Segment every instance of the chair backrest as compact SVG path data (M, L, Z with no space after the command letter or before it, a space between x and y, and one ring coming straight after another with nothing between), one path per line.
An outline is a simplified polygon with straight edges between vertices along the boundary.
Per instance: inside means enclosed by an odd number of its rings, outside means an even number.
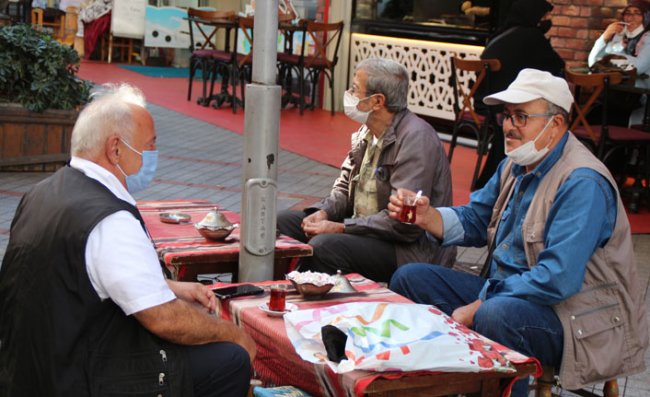
M314 54L305 57L306 48L303 41L302 55L305 59L304 64L308 68L315 64L325 65L326 68L333 69L336 65L338 61L338 53L344 25L342 21L335 23L322 23L311 21L306 22L305 33L310 36L314 43ZM331 59L328 58L327 51L333 44L334 48Z
M44 27L50 28L52 31L52 36L56 38L61 38L64 36L65 20L65 13L57 9L48 8L47 11L42 8L31 8L31 23L34 28L40 31L44 31ZM46 20L49 15L51 22Z
M145 30L145 12L147 4L147 0L113 0L113 6L111 14L111 21L110 34L116 37L144 40Z
M215 11L192 8L188 8L188 20L190 39L190 51L209 49L216 49L217 47L215 40L217 29L206 22L213 21L230 21L234 24L235 12L231 10L223 11ZM197 33L200 34L197 38Z
M253 54L253 41L254 19L253 17L238 17L238 26L239 28L237 34L241 34L243 37L243 41L240 42L247 51L244 53L242 53L243 57L238 57L238 66L242 67L241 66L251 61ZM239 46L239 39L237 44Z
M600 142L604 139L607 132L607 88L609 84L619 84L622 80L622 76L620 72L597 73L579 73L567 67L565 71L566 80L574 86L574 94L573 115L569 130L573 131L580 127L584 128L588 135L593 141L595 145L599 145L599 139L586 117L589 112L599 97L603 94L602 124L600 138ZM590 92L585 101L582 100L582 95L583 90Z
M452 66L451 81L455 99L454 108L456 116L456 121L460 120L467 111L478 128L481 126L481 119L475 109L473 103L473 97L479 87L483 84L489 85L490 73L500 70L501 64L498 59L478 59L472 60L459 58L455 56L452 59ZM459 75L467 73L474 73L476 78L468 91Z

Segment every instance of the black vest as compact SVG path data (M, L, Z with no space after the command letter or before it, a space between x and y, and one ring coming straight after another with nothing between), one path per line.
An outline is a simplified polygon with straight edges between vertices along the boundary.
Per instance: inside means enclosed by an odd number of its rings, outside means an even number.
M21 201L12 222L8 247L0 271L0 396L114 396L126 394L137 396L154 395L187 396L192 394L192 383L184 348L163 341L149 332L132 316L127 316L110 298L102 302L91 284L86 270L85 249L88 235L99 222L107 216L121 210L129 211L144 225L141 216L134 206L116 197L103 185L71 167L64 167L25 195Z

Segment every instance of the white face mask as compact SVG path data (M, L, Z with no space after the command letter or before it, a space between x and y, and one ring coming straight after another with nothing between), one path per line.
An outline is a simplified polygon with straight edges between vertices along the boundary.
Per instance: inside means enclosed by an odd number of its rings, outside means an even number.
M523 166L527 166L535 163L542 159L549 151L548 145L538 151L535 146L535 142L541 137L550 124L553 119L552 116L544 127L533 140L525 143L519 147L509 152L508 151L504 140L505 154L516 164Z
M349 91L345 91L343 100L344 106L344 113L351 119L360 123L365 124L372 110L366 112L358 110L357 107L360 101L370 97L360 99L351 94Z

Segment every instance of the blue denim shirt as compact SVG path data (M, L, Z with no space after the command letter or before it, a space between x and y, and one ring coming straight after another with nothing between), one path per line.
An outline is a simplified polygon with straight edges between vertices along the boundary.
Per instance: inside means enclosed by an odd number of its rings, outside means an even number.
M539 254L537 266L529 268L526 260L521 229L523 221L541 180L559 159L568 138L566 133L561 141L530 173L526 173L525 167L513 165L511 169L516 179L515 189L503 213L496 235L488 278L478 298L484 300L497 296L522 298L538 304L552 305L564 300L579 291L582 285L587 262L597 248L604 245L613 232L617 209L614 189L604 177L592 169L582 168L574 170L558 190L547 219L544 235L544 249ZM484 246L487 239L487 228L500 188L500 181L505 159L484 188L471 194L469 205L450 208L439 208L444 222L444 245Z

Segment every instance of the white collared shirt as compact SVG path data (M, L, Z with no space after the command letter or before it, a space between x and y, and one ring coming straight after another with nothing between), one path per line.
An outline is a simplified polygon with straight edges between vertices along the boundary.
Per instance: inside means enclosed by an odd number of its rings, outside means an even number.
M175 298L164 277L153 245L137 219L127 211L118 211L101 220L92 230L88 238L85 253L86 267L92 285L102 300L111 299L128 315L171 301ZM106 187L118 198L135 205L134 199L115 176L107 170L93 162L73 156L70 163L71 167L79 170L89 177L96 180Z

